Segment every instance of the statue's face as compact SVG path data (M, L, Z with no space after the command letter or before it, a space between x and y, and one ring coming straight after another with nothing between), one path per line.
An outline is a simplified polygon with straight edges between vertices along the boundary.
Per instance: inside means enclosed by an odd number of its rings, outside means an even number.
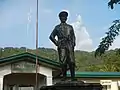
M60 19L61 22L64 23L66 22L67 18L66 16L61 16Z

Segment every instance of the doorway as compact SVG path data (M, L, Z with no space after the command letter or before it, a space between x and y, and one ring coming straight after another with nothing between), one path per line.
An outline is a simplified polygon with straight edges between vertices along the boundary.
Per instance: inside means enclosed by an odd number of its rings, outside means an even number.
M13 73L11 74L5 75L3 81L3 90L34 90L35 89L36 81L36 74L34 73ZM46 77L44 75L38 74L38 88L39 88L44 85L46 85Z

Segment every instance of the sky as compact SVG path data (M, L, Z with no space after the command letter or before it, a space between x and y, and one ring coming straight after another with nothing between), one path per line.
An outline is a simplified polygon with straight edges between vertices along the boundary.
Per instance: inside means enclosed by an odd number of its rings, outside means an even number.
M77 44L75 48L77 50L87 51L91 51L95 50L98 46L101 40L101 36L102 38L108 30L109 27L112 23L112 21L120 18L119 12L120 10L120 5L116 5L113 11L107 7L108 0L91 0L89 3L88 0L39 0L39 11L38 24L39 22L38 31L38 47L52 48L56 48L56 46L49 40L49 36L52 31L56 25L60 23L58 16L59 12L66 10L69 14L69 16L67 22L68 23L72 25L74 29L76 37L76 44ZM0 47L26 47L32 49L33 49L37 46L35 44L36 42L36 0L0 0ZM109 48L112 49L119 48L120 46L120 36L118 36L111 47Z

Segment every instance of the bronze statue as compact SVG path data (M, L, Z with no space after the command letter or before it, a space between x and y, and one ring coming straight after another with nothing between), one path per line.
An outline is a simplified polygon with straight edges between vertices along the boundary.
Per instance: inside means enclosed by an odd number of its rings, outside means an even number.
M55 27L51 34L49 38L50 38L50 39L57 47L59 56L59 60L61 64L62 70L62 74L64 79L66 78L67 68L68 65L70 70L71 76L71 80L76 80L74 79L75 75L75 59L74 52L74 48L76 44L75 41L75 37L74 30L72 26L66 23L68 14L66 11L63 11L59 13L59 18L61 22L59 25L55 26ZM58 39L58 40L55 39L56 35Z

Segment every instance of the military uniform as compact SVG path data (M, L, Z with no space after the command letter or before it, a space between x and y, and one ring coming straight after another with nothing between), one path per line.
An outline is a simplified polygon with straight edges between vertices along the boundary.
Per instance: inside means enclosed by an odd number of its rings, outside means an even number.
M66 23L60 23L59 25L55 26L55 27L50 36L50 40L57 46L59 56L59 60L61 64L63 76L66 77L67 65L69 66L71 74L71 77L74 78L75 74L75 59L74 54L75 40L75 36L74 31L72 26ZM57 36L58 40L55 39L55 36Z

